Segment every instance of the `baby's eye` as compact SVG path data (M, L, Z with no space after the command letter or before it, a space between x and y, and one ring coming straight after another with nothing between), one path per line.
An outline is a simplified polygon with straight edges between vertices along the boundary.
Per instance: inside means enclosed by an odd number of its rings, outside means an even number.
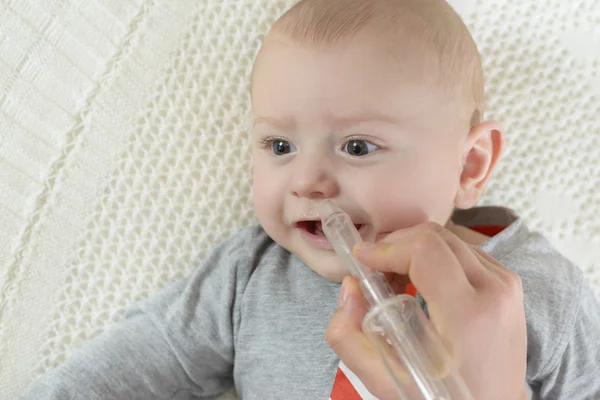
M284 140L282 140L276 139L278 140L273 140L272 145L272 150L275 155L283 155L288 154L296 150L296 148L290 143Z
M349 140L344 147L344 151L353 156L358 156L356 157L364 156L370 153L379 149L378 146L363 140Z

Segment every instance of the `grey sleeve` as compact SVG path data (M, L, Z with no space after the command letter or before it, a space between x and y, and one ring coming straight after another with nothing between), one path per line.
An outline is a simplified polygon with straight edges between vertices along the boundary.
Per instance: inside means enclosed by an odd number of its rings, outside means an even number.
M556 361L556 366L540 384L539 391L539 399L550 399L554 400L571 399L600 399L600 306L588 284L582 279L580 290L572 295L579 297L578 307L573 311L577 313L575 321L565 340L568 341L565 350Z
M233 386L234 328L233 320L238 316L238 303L236 299L240 297L251 274L250 263L244 263L246 252L243 241L239 234L223 244L188 278L168 287L130 311L122 321L72 355L64 364L42 376L21 396L23 400L117 399L121 400L132 399L156 400L173 399L212 399Z

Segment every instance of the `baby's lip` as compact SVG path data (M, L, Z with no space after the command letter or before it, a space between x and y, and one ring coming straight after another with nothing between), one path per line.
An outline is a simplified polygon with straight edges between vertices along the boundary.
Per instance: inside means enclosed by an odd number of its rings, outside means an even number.
M386 237L392 233L393 232L384 232L377 234L375 238L375 242L378 242Z

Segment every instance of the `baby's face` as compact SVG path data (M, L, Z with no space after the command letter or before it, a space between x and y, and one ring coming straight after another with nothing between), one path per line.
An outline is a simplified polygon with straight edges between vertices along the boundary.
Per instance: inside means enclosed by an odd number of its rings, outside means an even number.
M365 240L374 241L396 230L429 220L444 225L453 209L462 167L462 148L469 126L456 122L444 97L426 84L428 72L422 63L407 56L403 61L388 55L385 48L378 48L367 40L358 38L347 44L315 48L276 38L269 38L261 51L255 67L252 98L255 125L253 130L254 202L257 215L266 232L279 244L293 253L324 278L340 282L347 272L322 234L315 215L310 213L311 205L322 199L330 199L347 212Z

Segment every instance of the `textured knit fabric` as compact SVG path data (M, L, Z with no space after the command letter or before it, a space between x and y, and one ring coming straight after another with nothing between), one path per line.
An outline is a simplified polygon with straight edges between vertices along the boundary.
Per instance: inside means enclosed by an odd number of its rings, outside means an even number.
M24 400L65 400L79 397L89 399L141 399L150 400L214 398L234 386L243 400L286 399L294 400L329 399L339 361L324 339L324 333L337 304L339 285L319 276L297 258L271 240L259 226L243 230L221 245L191 276L169 287L130 312L125 319L91 344L75 354L65 365L49 373L32 387ZM597 343L600 336L600 306L579 270L555 251L542 236L530 232L505 209L487 208L460 214L458 219L477 224L509 225L481 247L522 277L528 337L527 378L535 399L562 400L600 398L600 348Z
M0 0L0 399L12 399L38 375L64 361L76 349L123 316L124 309L189 272L194 255L207 256L210 249L237 230L256 222L251 205L251 172L247 123L249 77L254 56L267 29L295 0ZM509 146L482 203L513 207L533 229L546 233L551 243L579 265L600 295L600 118L600 3L596 0L451 0L470 28L482 52L487 81L488 118L498 119L505 128Z

